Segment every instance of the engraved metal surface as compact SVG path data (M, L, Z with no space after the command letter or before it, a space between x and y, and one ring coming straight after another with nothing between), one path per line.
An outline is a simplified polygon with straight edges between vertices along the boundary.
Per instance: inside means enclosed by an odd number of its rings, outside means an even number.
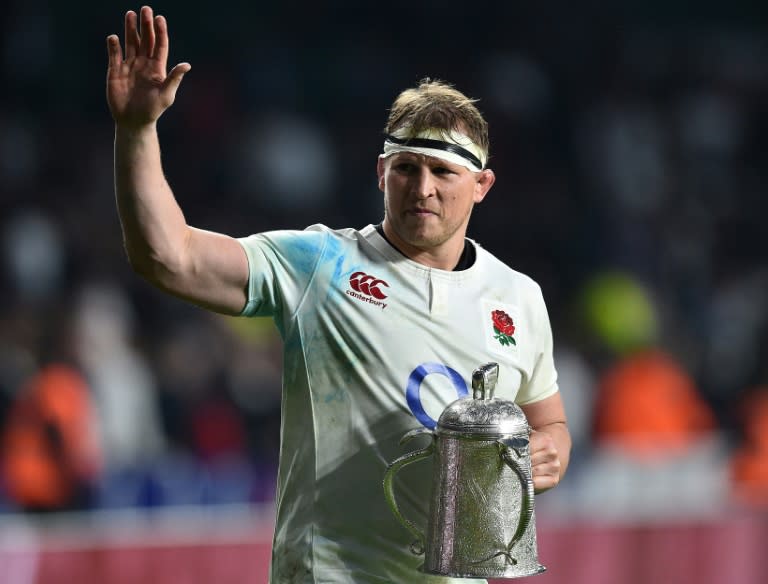
M433 491L427 528L425 562L422 570L429 573L457 577L521 577L540 573L544 569L538 562L534 512L532 501L532 482L528 481L525 487L519 475L500 453L499 443L494 440L482 441L478 440L468 441L453 437L439 437L435 453ZM507 456L523 469L522 474L530 479L530 460L526 452L521 456L513 449L508 449Z
M546 570L538 563L533 488L529 447L530 428L521 408L510 401L492 397L499 366L490 362L474 371L473 378L474 397L462 398L449 405L440 416L431 444L427 448L404 455L391 463L386 471L384 485L386 498L395 515L418 539L411 548L414 553L425 553L425 561L420 569L424 572L454 577L481 578L513 578L534 575ZM433 467L432 491L425 534L400 512L395 499L393 482L395 475L403 466L433 455L435 459ZM403 442L416 435L431 432L419 428L404 435Z
M502 436L528 432L529 428L524 414L521 408L512 401L496 398L488 400L479 400L468 398L461 398L448 405L438 419L437 433L464 435L469 438L474 435L481 436Z

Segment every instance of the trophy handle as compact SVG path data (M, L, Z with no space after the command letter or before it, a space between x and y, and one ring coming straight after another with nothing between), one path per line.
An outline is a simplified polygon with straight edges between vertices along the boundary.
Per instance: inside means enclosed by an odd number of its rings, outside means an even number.
M387 468L383 481L383 486L386 499L394 514L401 524L409 530L417 539L410 546L411 552L418 556L424 553L426 539L424 533L411 521L403 516L400 510L395 498L393 481L396 473L403 467L407 465L430 456L434 452L435 437L431 430L424 428L417 428L406 433L400 440L401 445L406 443L418 435L429 433L432 439L427 447L404 455L391 462Z
M501 447L501 455L506 464L518 475L522 489L521 515L516 531L507 547L509 553L522 537L529 525L533 515L534 507L534 487L531 472L527 466L521 465L517 459L512 456L512 450L520 457L528 456L529 442L528 437L516 437L497 440Z

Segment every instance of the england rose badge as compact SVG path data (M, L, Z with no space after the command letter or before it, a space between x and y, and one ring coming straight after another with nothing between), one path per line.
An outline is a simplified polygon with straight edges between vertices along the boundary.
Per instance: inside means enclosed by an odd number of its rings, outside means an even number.
M494 333L494 337L502 346L517 345L515 338L514 340L515 326L513 320L505 311L496 309L491 312L491 316Z

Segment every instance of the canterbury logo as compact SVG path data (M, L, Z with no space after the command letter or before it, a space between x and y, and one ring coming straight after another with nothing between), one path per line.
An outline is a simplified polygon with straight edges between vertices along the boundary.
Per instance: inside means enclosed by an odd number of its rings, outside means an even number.
M373 276L368 275L363 272L355 272L350 277L349 283L354 290L381 300L382 300L388 297L380 290L379 286L390 287L385 280L378 279Z
M381 289L381 287L390 287L386 281L359 271L352 274L349 279L349 284L352 289L345 292L355 298L377 306L381 306L382 309L386 308L387 304L380 301L388 297Z

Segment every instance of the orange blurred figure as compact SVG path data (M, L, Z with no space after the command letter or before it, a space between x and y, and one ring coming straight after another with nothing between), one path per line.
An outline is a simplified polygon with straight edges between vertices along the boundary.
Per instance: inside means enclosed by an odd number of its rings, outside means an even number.
M597 443L616 446L628 454L641 459L655 458L662 459L685 451L696 442L715 430L716 422L708 405L699 394L692 379L678 363L660 350L647 350L631 354L621 359L605 373L599 385L595 415L595 439Z
M740 502L762 506L768 506L768 385L759 388L743 401L741 408L741 418L743 422L744 436L743 444L734 452L731 464L731 478L733 483L734 495Z
M95 423L89 388L80 373L68 365L53 364L45 367L31 378L22 389L10 410L3 433L2 454L2 469L4 486L10 500L27 511L51 511L75 509L84 506L86 494L101 466L100 449L96 440Z

